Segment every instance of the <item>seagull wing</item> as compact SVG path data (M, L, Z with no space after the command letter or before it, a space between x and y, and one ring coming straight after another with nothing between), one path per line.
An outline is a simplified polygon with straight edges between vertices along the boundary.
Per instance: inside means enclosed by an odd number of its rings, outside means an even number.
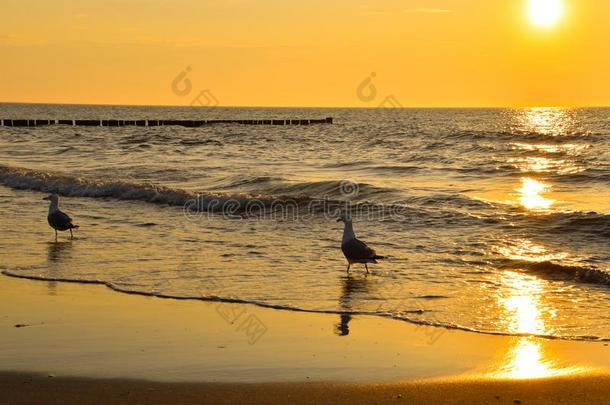
M344 254L348 260L373 260L376 258L376 254L374 250L369 247L363 242L355 238L342 244L342 250Z
M60 230L66 230L75 227L72 222L72 219L68 215L61 211L57 211L49 214L48 219L49 224L54 228Z

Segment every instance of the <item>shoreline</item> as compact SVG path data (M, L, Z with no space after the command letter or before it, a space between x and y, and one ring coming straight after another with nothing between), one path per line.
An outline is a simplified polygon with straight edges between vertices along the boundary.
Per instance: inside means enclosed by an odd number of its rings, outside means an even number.
M0 312L0 344L5 348L0 354L1 371L50 374L75 377L136 379L172 382L226 382L235 383L302 382L385 383L395 381L448 377L498 379L548 378L569 375L606 374L610 373L610 348L607 343L484 334L419 325L379 317L282 311L245 304L191 300L172 300L140 295L118 293L101 285L73 283L33 281L3 275L0 279L0 292L6 301Z
M394 403L405 400L409 403L480 404L604 404L610 394L610 348L607 343L557 340L531 337L500 336L445 329L440 337L430 339L439 328L370 316L346 316L274 310L245 304L163 299L147 296L118 293L101 285L35 281L1 275L0 290L5 303L0 310L0 391L6 404L76 404L84 401L94 404L155 404L226 403L271 404ZM241 320L258 319L259 330ZM241 314L241 319L230 323L224 316Z
M54 279L36 276L26 276L0 270L0 276L36 282L77 284L88 285L93 285L105 288L115 293L179 301L190 301L217 304L225 303L230 304L254 306L263 309L301 313L312 314L347 316L354 317L376 317L389 320L408 323L413 325L452 331L456 331L493 336L515 337L522 338L535 338L552 340L579 342L608 343L610 338L603 338L584 336L561 336L527 333L511 333L477 330L459 326L435 325L406 318L396 318L379 314L360 312L349 312L314 310L295 308L229 298L185 297L164 294L125 290L115 287L108 282L88 280ZM442 335L445 331L427 332L432 336Z

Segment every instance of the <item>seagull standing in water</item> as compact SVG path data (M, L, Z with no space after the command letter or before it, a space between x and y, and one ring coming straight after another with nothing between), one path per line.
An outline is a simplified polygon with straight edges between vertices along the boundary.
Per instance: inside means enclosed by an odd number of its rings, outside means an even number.
M63 231L70 230L71 240L73 237L72 229L80 227L72 223L72 219L68 215L61 211L60 211L58 206L59 200L59 196L54 193L49 196L42 199L50 201L50 204L47 219L49 224L55 231L55 239L57 242L57 231Z
M344 222L344 229L341 247L343 253L348 261L347 272L349 272L351 264L356 263L364 264L368 275L369 272L368 267L368 263L377 263L377 259L384 259L384 256L378 256L374 250L369 247L363 242L357 239L354 232L351 218L348 213L343 213L337 220L337 222Z

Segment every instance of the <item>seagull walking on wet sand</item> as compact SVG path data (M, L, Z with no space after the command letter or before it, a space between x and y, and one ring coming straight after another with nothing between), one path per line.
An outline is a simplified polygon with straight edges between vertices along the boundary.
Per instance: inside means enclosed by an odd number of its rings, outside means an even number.
M349 272L351 264L358 263L364 264L368 275L369 272L368 267L368 263L377 263L377 260L384 259L385 257L377 255L375 251L369 247L363 242L357 239L354 232L351 218L348 213L343 213L337 220L337 222L344 222L344 229L341 247L342 251L348 262L347 272Z
M59 202L59 196L54 193L49 196L42 199L50 201L50 204L47 219L49 224L55 231L55 239L57 242L57 231L63 231L70 230L70 237L72 240L73 236L72 229L79 228L79 226L72 223L72 219L68 215L61 211L60 211L58 206Z

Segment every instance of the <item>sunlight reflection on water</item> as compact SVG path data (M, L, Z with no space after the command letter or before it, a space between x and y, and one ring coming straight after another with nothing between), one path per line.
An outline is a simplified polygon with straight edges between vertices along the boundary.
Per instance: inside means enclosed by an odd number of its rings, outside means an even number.
M525 334L550 335L554 332L547 324L554 316L554 311L544 305L543 300L545 289L545 283L537 278L513 272L507 272L503 279L503 283L507 288L498 295L499 304L503 311L501 315L509 332L516 334ZM496 375L500 377L519 379L542 378L568 374L580 371L572 367L563 367L556 363L552 355L545 350L544 339L528 336L522 336L510 348Z
M524 207L531 210L547 210L556 202L553 199L545 198L542 194L549 191L551 187L547 184L531 178L521 178L522 183L521 188L514 190L519 193L519 203Z

